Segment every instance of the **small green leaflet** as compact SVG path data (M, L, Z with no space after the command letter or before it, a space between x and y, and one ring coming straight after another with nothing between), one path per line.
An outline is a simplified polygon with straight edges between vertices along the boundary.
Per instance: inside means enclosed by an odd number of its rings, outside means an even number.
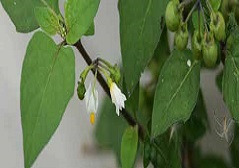
M21 102L21 113L23 134L24 152L25 168L30 168L44 147L48 142L57 128L65 111L66 107L74 92L75 74L75 60L73 50L69 47L64 47L60 45L57 46L53 40L43 32L36 32L30 41L28 46L23 64L21 80L20 98Z
M37 7L44 6L44 4L40 1L42 0L0 0L3 6L3 7L8 14L12 21L16 27L16 30L19 32L25 33L30 32L38 28L39 27L37 22L35 18L34 12L34 8ZM58 14L59 14L58 0L45 0L49 5L49 6L53 8L54 11Z
M66 40L68 44L75 44L89 29L92 25L94 18L97 12L99 6L100 0L67 0L65 3L65 17L67 32Z
M233 119L238 123L239 123L239 57L234 57L230 55L227 55L225 66L223 74L223 80L222 87L224 100L228 107L231 113Z
M58 32L60 31L59 20L57 15L52 10L47 7L36 7L35 9L35 13L36 19L40 27L46 32L50 35L54 35Z
M119 4L120 24L120 37L122 57L123 66L127 89L131 95L139 80L142 73L152 57L159 41L163 29L164 23L164 15L166 7L168 0L119 0Z
M189 120L185 123L183 127L184 131L184 136L187 141L190 142L194 143L195 142L204 135L209 127L209 123L207 115L207 113L203 97L202 92L200 89L198 96L197 104L196 105L193 111Z
M154 138L155 137L163 133L172 125L177 122L182 121L186 121L190 116L192 112L197 101L198 94L199 90L200 76L200 62L193 60L192 52L188 51L180 51L174 50L171 56L166 62L163 67L161 71L156 89L153 108L151 134Z
M138 127L136 126L134 127L128 127L125 131L122 138L121 147L121 160L122 168L133 168L137 152L138 142Z

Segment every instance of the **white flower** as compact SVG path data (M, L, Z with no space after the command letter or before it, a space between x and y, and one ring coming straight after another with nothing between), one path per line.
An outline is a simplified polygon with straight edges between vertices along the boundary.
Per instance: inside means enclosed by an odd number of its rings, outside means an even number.
M87 112L90 114L90 120L91 124L94 124L95 120L95 115L97 111L98 105L98 93L96 89L95 88L94 86L92 89L91 85L92 84L90 84L85 94L85 99Z
M114 82L111 82L110 87L110 91L112 102L115 104L116 108L116 112L119 117L119 110L123 110L121 109L126 107L125 106L124 101L126 101L126 96L125 96Z

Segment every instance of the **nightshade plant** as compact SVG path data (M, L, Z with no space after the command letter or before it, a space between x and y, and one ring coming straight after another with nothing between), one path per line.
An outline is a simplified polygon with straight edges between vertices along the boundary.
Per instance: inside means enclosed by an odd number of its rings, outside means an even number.
M99 146L113 149L118 159L118 164L124 168L133 168L137 157L142 157L144 168L150 164L156 167L171 168L224 168L239 167L238 157L239 153L239 134L237 125L239 121L239 0L118 0L118 7L120 22L120 37L122 61L122 69L117 65L110 63L102 57L92 60L81 42L82 36L94 35L94 20L101 0L66 0L64 6L64 17L58 7L58 0L1 0L2 5L15 25L18 32L26 33L36 30L28 45L22 69L21 84L21 113L22 121L25 168L30 168L52 136L59 124L69 101L73 97L76 75L78 79L77 91L79 99L85 101L90 123L95 124L95 138ZM223 64L223 69L216 79L218 87L222 93L225 103L229 110L228 115L223 119L218 118L215 112L215 131L219 138L224 138L230 147L230 160L226 161L215 155L204 155L197 143L209 128L203 97L200 87L200 69L205 68L216 68L219 64ZM78 50L88 65L80 72L75 72L75 56L73 52L74 47ZM100 110L98 110L98 93L95 86L100 84L107 95ZM145 69L151 73L151 79L144 86L140 82L140 78ZM172 52L169 48L167 31L175 32ZM94 80L86 87L85 81L90 71L94 73ZM55 35L62 37L62 41L58 44L51 38Z

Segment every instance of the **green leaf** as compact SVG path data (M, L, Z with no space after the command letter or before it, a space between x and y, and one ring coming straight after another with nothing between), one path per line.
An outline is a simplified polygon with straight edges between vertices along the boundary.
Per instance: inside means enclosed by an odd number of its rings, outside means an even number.
M67 30L68 31L67 33L66 40L68 44L75 44L89 29L93 22L95 16L97 12L100 1L101 0L67 0L65 3L65 18Z
M136 120L138 113L137 115L139 108L139 98L140 84L138 83L135 89L131 95L129 96L131 97L127 97L127 99L125 103L126 108ZM126 91L123 91L127 93L127 91L126 88L123 89L126 90ZM125 85L125 81L124 79L124 83Z
M95 28L94 22L93 22L86 33L84 35L86 36L90 36L94 35L95 31L95 30L94 26Z
M149 138L148 137L144 143L144 149L143 158L143 162L144 168L147 168L150 162L151 147L151 146Z
M184 127L185 139L186 137L188 141L193 143L203 136L206 132L209 127L209 125L206 108L205 105L201 89L200 90L198 96L197 104L196 105L189 120L185 123Z
M123 66L127 89L131 94L140 78L141 74L144 70L154 53L155 48L156 48L160 38L164 24L163 18L168 0L119 0L120 26L120 35L122 58Z
M220 7L221 3L221 0L209 0L210 3L214 11L218 11Z
M157 88L155 94L153 111L152 118L152 128L151 136L155 137L161 134L167 130L171 125L181 120L185 122L190 116L193 110L196 103L199 90L200 74L200 63L193 59L192 53L189 51L184 51L182 52L174 50L172 55L167 61L164 65L161 71L158 81Z
M8 14L15 26L17 31L20 32L25 33L30 32L38 28L39 27L37 22L35 18L34 11L35 7L44 6L44 4L40 1L42 0L0 0L3 6L3 7ZM49 6L53 8L54 12L55 10L57 14L59 13L58 0L45 0L49 5Z
M47 7L36 7L35 9L35 13L36 19L39 25L42 29L50 35L55 35L59 30L60 29L58 16L51 10Z
M66 107L74 92L75 74L75 62L73 50L68 47L57 46L52 39L42 32L36 32L29 43L23 64L21 80L21 111L23 134L25 168L30 168L44 147L48 142L58 126L65 111Z
M155 144L155 145L151 145L151 161L154 166L154 167L165 168L181 168L181 152L180 152L182 144L181 140L182 138L181 134L179 130L180 129L178 125L174 125L175 129L173 135L170 140L171 132L171 130L166 132L163 134L159 136L154 140ZM156 144L157 147L155 147Z
M149 64L149 67L153 75L154 79L158 79L159 73L160 73L163 66L166 61L170 55L170 51L168 41L167 28L168 27L164 26L162 34L158 43L157 47L154 52L154 54Z
M134 164L137 152L138 142L138 128L137 126L135 127L128 127L125 131L122 138L121 149L121 158L122 168L132 168Z
M229 54L226 59L223 77L223 82L222 87L224 100L228 107L231 113L233 119L238 123L239 121L239 57L234 57Z
M118 163L120 164L120 155L121 145L121 141L124 131L128 125L124 119L120 116L118 117L115 112L115 108L111 101L108 97L106 97L103 102L101 109L99 112L99 117L98 117L95 129L95 137L98 144L103 147L112 149L116 155Z

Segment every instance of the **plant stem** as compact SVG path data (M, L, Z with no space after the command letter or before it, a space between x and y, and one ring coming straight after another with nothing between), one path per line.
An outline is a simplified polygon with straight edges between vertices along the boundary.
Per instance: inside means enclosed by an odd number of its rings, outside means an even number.
M197 6L199 2L198 0L194 5L193 7L190 11L185 21L185 23L187 23L190 17Z
M191 0L186 0L182 2L181 2L178 7L178 9L180 9L184 7L193 1Z
M142 139L140 140L144 140L144 130L142 126L138 123L134 119L129 113L126 109L122 109L120 112L125 119L128 123L129 125L133 126L138 125L139 131L139 137ZM80 40L78 42L73 45L78 49L78 50L81 54L83 58L89 66L90 65L91 65L93 61L92 60L82 44ZM109 88L105 80L100 72L98 72L97 75L97 79L103 89L109 97L111 97ZM96 73L95 69L91 69L92 73L94 74Z
M199 4L200 2L199 0L198 3L198 21L199 33L199 37L201 42L201 20L200 9L199 5L201 4Z

